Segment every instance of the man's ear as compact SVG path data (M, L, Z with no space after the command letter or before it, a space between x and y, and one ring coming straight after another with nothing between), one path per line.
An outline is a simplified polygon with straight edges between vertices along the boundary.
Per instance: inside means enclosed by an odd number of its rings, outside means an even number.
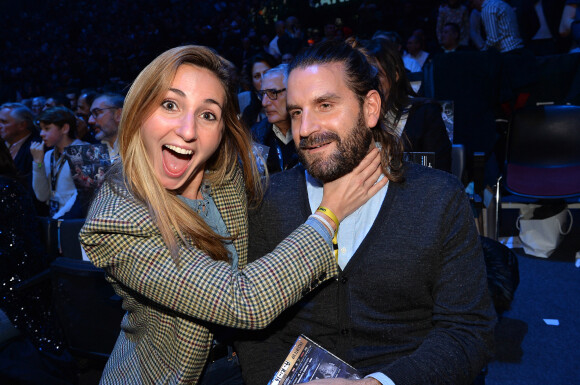
M380 95L377 90L372 90L367 93L363 106L363 112L365 120L366 126L371 128L376 126L378 121L381 117L381 100Z
M61 129L62 133L66 135L68 135L68 134L70 130L70 125L68 123L64 123Z

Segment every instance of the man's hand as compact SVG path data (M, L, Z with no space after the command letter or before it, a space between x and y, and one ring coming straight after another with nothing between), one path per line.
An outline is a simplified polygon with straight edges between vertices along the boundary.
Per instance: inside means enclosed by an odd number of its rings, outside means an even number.
M44 156L44 143L42 142L31 142L30 149L31 154L33 158L33 161L39 164L43 162Z
M335 379L325 379L315 380L307 383L313 385L381 385L380 382L373 378L366 378L358 380L350 380L337 378Z

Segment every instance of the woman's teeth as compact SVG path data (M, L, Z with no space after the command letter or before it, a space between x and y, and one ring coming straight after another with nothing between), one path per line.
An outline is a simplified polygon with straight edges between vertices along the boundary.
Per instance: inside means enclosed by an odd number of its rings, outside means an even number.
M193 151L191 150L185 149L172 145L165 145L165 147L179 154L186 155L192 155L193 153Z

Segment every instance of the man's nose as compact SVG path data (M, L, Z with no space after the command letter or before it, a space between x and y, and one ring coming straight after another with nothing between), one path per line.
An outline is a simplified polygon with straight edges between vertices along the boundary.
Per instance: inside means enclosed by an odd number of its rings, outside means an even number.
M299 131L300 137L306 137L319 130L320 130L320 124L318 119L315 114L305 110L301 111L301 116L298 123L299 125Z

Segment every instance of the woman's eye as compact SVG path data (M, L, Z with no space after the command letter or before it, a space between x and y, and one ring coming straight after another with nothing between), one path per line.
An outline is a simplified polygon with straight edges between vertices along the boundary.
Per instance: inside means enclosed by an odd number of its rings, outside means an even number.
M173 101L167 100L168 101L164 101L162 104L163 107L168 110L175 110L177 106Z
M208 112L205 112L201 114L201 117L206 120L216 120L216 116L212 113Z

